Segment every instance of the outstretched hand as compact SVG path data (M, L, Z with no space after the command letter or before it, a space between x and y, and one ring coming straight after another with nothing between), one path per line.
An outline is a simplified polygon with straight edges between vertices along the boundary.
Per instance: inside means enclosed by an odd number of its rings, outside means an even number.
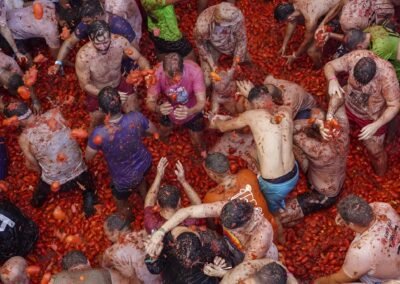
M242 95L247 98L250 92L254 86L254 85L251 81L247 80L242 80L244 81L236 81L236 86L237 84L238 89L241 94Z
M182 182L185 181L185 173L182 163L178 160L175 166L175 171L174 171L176 176L178 180L178 181Z
M164 176L165 170L168 165L168 161L166 157L162 157L159 162L157 166L157 175L161 177L162 178Z

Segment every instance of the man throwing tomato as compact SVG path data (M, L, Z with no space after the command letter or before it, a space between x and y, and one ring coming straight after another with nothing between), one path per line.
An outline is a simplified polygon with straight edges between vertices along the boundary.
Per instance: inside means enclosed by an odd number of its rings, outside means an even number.
M378 57L370 51L364 50L356 50L342 57L329 62L325 65L324 70L326 78L329 82L329 95L339 94L344 97L346 111L349 121L353 122L361 130L358 137L365 145L370 156L373 169L377 175L384 175L387 170L387 154L384 148L385 135L387 131L387 123L391 121L399 111L400 103L400 90L399 85L394 68L389 62ZM331 99L326 119L330 120L343 103L336 103ZM348 72L349 78L346 86L342 89L335 75L340 72Z

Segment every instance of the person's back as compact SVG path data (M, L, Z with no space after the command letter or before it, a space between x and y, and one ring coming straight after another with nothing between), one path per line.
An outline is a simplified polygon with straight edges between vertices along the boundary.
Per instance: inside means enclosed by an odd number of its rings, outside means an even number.
M24 216L20 210L13 204L9 201L0 197L0 263L14 256L25 256L34 246L39 236L38 226L31 220Z
M399 264L400 260L399 249L400 251L399 239L400 233L398 229L400 226L400 216L389 204L381 202L370 203L375 216L375 220L368 230L360 234L357 234L350 247L347 253L343 268L346 274L351 275L353 271L365 272L364 276L371 277L371 279L390 280L400 280L400 273Z
M71 271L63 271L54 276L53 277L52 284L71 284L75 283L88 284L113 284L111 275L109 271L105 269L85 269L87 270ZM113 283L116 284L118 283Z
M305 19L309 19L311 21L316 23L321 17L325 15L336 5L341 1L339 0L326 1L314 0L294 0L292 5L296 8L295 9L300 11Z
M56 181L62 184L76 177L87 168L82 158L82 154L78 144L71 136L71 130L65 125L65 121L58 110L53 109L38 117L32 125L24 129L23 134L28 140L32 151L42 170L42 178L46 183L51 184Z
M131 112L127 114L124 114L118 122L110 122L104 125L97 127L93 132L92 137L100 136L101 142L97 146L92 140L88 141L91 148L103 151L110 173L113 178L114 183L118 183L118 187L122 183L126 182L130 184L137 174L137 172L147 169L151 163L151 154L143 144L142 139L148 127L148 121L140 112Z
M240 116L244 117L253 134L255 141L257 150L257 154L260 165L261 174L264 179L274 179L284 175L293 169L294 161L294 156L292 150L292 142L293 124L289 111L285 111L281 114L272 115L269 111L262 109L248 110Z

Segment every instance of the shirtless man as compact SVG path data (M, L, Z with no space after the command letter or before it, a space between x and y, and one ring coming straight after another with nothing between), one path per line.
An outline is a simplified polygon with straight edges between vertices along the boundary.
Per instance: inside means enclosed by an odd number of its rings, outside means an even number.
M29 284L30 282L28 276L25 271L28 265L26 260L22 257L18 256L14 256L7 260L0 269L0 277L1 283L8 284L16 284L14 283L23 284Z
M264 258L265 259L260 259L245 261L240 264L231 270L227 270L212 264L206 265L204 269L207 275L222 277L221 284L263 284L267 283L282 284L296 284L298 283L292 274L288 272L283 264L272 259Z
M135 38L133 42L135 43L136 47L139 47L140 40L142 36L142 17L136 0L106 0L104 6L105 11L121 17L127 20L131 26L135 33Z
M230 69L234 70L239 63L249 59L247 52L247 41L246 30L244 21L244 17L241 11L231 3L222 2L222 3L209 7L201 13L197 19L194 31L194 36L199 53L201 66L205 75L206 85L210 87L210 72L216 70L219 57L223 54L233 57L233 62Z
M22 130L21 134L18 141L26 160L26 166L41 175L31 201L32 206L38 208L43 205L51 191L67 190L78 187L82 190L83 198L83 211L88 218L95 213L94 205L96 201L96 194L94 184L90 173L87 169L87 167L83 160L81 151L78 144L71 136L71 131L58 109L53 109L39 116L34 115L25 103L21 102L13 102L8 105L4 112L6 117L16 117Z
M77 52L75 69L81 87L87 94L86 103L87 101L87 108L91 117L91 129L98 124L105 116L98 109L99 107L97 97L101 89L107 86L115 87L119 91L124 112L135 110L138 106L136 95L132 86L128 85L121 73L121 64L123 56L127 56L138 63L140 69L149 69L150 65L146 58L142 55L123 37L111 34L108 24L103 21L96 21L89 27L89 36L90 42L87 43Z
M294 51L292 55L287 56L287 64L290 65L306 51L313 61L316 68L318 68L322 65L321 58L322 54L320 49L315 45L314 34L318 26L318 21L340 2L340 0L325 1L315 0L293 0L292 3L283 3L278 5L275 9L274 15L276 20L281 21L288 21L286 32L281 49L279 51L280 55L284 57L289 42L296 29L296 25L304 22L305 26L305 33L303 41L296 51Z
M356 50L342 57L329 62L325 65L324 70L326 78L329 82L329 95L332 96L337 93L345 98L345 104L347 116L357 127L361 129L358 140L362 140L368 151L374 172L378 175L384 175L387 170L387 154L384 148L384 143L387 124L395 117L399 110L400 104L400 93L399 84L393 66L388 62L378 57L370 51L364 50ZM349 78L346 86L342 89L336 77L336 73L345 72L349 74ZM326 119L330 120L338 109L342 102L338 101L335 103L330 103Z
M150 240L146 245L146 251L152 258L156 258L160 254L163 247L163 240L165 235L188 218L220 218L226 240L233 257L232 261L235 266L243 261L257 259L266 257L272 245L273 237L273 232L271 224L262 216L261 210L255 209L252 203L238 199L227 202L218 202L207 204L195 205L181 209L159 229L153 233Z
M279 213L281 222L285 224L290 223L316 211L327 208L335 203L342 188L346 177L346 163L349 146L349 125L344 106L338 110L333 118L338 125L338 129L329 129L329 122L325 122L328 126L324 127L324 114L321 110L317 108L313 110L309 119L297 120L294 129L294 143L297 147L294 151L296 158L307 177L308 184L310 191L301 194L289 201L284 212ZM344 100L336 94L331 99L332 104L336 100Z
M55 63L48 70L49 74L54 75L58 73L62 68L69 53L81 40L88 38L89 34L89 28L92 23L96 21L105 21L109 27L110 33L124 37L130 44L135 40L136 35L128 21L121 17L104 11L99 1L97 0L91 0L89 1L84 1L79 10L81 21L76 27L70 37L63 42L57 56ZM127 61L127 68L131 66ZM131 70L125 70L129 72Z
M388 203L376 202L368 204L364 199L354 195L349 195L339 202L336 224L345 226L355 232L356 235L347 252L342 268L337 272L328 276L317 279L314 283L319 284L341 283L356 282L357 278L363 283L384 283L393 279L395 284L400 282L400 271L399 267L400 259L400 216Z
M109 268L117 271L122 275L134 283L152 283L156 284L161 283L160 277L149 272L144 261L145 259L144 242L147 236L146 232L144 230L137 232L131 231L129 228L129 224L124 217L116 214L113 214L106 218L104 225L104 231L106 236L113 244L112 246L106 249L103 255L102 264L103 268Z
M274 104L279 105L286 106L291 109L292 115L295 119L300 119L309 115L311 109L317 105L312 95L299 85L293 82L276 78L271 75L267 75L264 81L264 86L259 86L255 87L250 81L237 81L238 90L243 97L247 98L251 92L255 94L262 93L266 94L272 98ZM229 148L236 149L236 155L240 156L248 162L249 166L254 172L258 172L256 164L254 160L256 157L254 140L252 134L242 133L225 133L217 144L213 147L211 152L220 152L227 155ZM244 102L244 107L248 108L248 102Z
M87 258L81 251L74 250L69 252L63 257L62 261L62 265L63 271L53 276L49 283L52 284L69 284L73 283L92 284L127 284L131 283L130 280L123 276L117 271L112 269L100 268L92 268Z

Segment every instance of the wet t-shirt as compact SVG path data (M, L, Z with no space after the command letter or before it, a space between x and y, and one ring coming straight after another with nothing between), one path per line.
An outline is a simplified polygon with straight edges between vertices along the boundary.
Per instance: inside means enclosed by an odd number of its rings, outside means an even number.
M98 127L94 130L89 139L88 144L92 149L102 151L106 160L111 177L115 186L122 189L129 188L140 183L144 174L151 165L152 157L150 153L142 141L146 131L149 127L149 120L139 112L132 112L123 115L119 122L106 124ZM95 144L96 136L101 137L101 143Z
M356 50L330 62L329 62L335 69L337 71L342 71L349 74L348 82L344 89L345 89L345 103L347 108L356 116L361 119L368 120L377 120L385 110L388 103L400 100L400 92L399 85L394 68L389 62L380 58L371 51L363 50ZM374 77L368 84L364 85L359 84L354 77L354 68L357 62L364 57L368 57L373 58L377 66L376 73Z
M275 86L282 91L282 96L284 105L290 107L292 111L292 116L295 117L297 113L303 110L310 109L316 106L315 98L310 94L306 91L299 85L293 82L275 78L271 74L264 79L264 84L270 84Z
M60 47L60 43L58 27L58 23L55 12L55 7L53 3L45 1L36 1L40 2L43 8L43 17L39 20L35 19L32 6L30 6L23 8L7 11L7 24L12 33L14 39L22 40L32 38L44 38L48 46L55 49Z
M116 15L113 15L109 13L107 13L107 22L109 25L112 34L116 34L125 37L130 43L134 40L136 36L134 31L128 21L121 17ZM89 25L82 22L80 22L77 27L76 27L74 32L75 36L79 39L84 39L88 37L89 33Z
M149 88L148 93L149 96L158 98L161 95L170 102L174 109L181 105L191 108L197 104L196 93L205 93L206 90L203 73L200 67L194 62L189 60L185 60L184 63L183 73L180 81L176 83L172 82L171 81L164 72L162 64L158 67L156 71L157 83ZM172 112L168 116L176 125L181 125L189 121L197 115L197 113L188 116L186 119L178 120Z
M374 278L384 280L400 280L400 271L399 267L400 259L400 217L394 209L387 203L376 202L370 204L377 219L368 230L361 234L357 234L355 238L351 244L346 256L343 266L343 271L350 277L356 279L362 276L367 275Z

